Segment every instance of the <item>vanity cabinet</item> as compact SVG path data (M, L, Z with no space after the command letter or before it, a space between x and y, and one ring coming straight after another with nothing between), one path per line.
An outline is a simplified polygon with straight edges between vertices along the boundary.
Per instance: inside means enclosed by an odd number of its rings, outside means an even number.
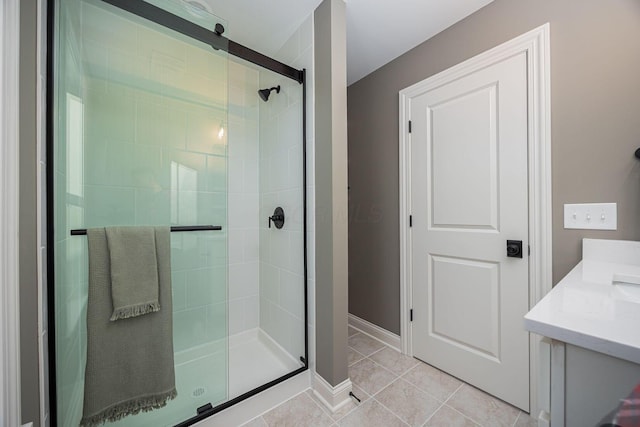
M640 381L640 365L577 346L565 344L565 394L564 398L565 410L565 427L574 427L598 426L602 420L620 404L620 400L626 398ZM551 395L552 400L559 397Z
M608 414L616 410L621 400L627 398L640 381L640 242L591 239L583 239L583 260L526 314L524 321L526 330L547 337L551 345L550 380L540 384L549 384L548 397L548 417L551 427L580 427L601 426Z

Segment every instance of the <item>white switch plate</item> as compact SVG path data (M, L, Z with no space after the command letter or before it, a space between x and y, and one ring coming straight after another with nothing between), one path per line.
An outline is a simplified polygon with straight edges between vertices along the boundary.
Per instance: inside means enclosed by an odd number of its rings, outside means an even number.
M564 204L564 229L586 229L609 230L617 230L617 203L594 203L592 204Z

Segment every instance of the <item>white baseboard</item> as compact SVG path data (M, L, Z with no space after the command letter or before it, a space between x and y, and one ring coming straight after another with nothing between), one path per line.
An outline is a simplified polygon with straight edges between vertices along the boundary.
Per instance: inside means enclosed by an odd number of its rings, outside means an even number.
M401 337L389 331L356 316L352 314L348 314L348 325L380 341L386 345L400 352L401 352Z
M350 401L349 395L352 390L352 384L349 378L336 386L332 386L323 378L318 373L314 372L312 374L312 388L315 396L333 413L334 413Z

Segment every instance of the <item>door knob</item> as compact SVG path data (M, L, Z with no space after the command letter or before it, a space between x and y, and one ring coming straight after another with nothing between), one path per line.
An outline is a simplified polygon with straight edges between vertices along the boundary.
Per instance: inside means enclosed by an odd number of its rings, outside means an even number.
M507 240L507 246L506 244L507 253L507 257L514 257L521 258L523 257L522 252L522 240Z

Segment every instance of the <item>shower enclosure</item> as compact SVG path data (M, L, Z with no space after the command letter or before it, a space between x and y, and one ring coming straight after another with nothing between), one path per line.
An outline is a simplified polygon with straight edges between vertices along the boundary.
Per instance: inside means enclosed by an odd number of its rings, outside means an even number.
M134 426L189 425L307 369L305 154L305 73L226 39L223 33L228 24L193 2L174 0L62 0L49 2L49 52L47 172L48 216L48 295L51 421L57 426L78 426L82 416L87 344L87 299L89 280L86 228L118 226L171 226L171 304L161 307L172 311L174 363L177 397L162 408L129 416L107 425Z

